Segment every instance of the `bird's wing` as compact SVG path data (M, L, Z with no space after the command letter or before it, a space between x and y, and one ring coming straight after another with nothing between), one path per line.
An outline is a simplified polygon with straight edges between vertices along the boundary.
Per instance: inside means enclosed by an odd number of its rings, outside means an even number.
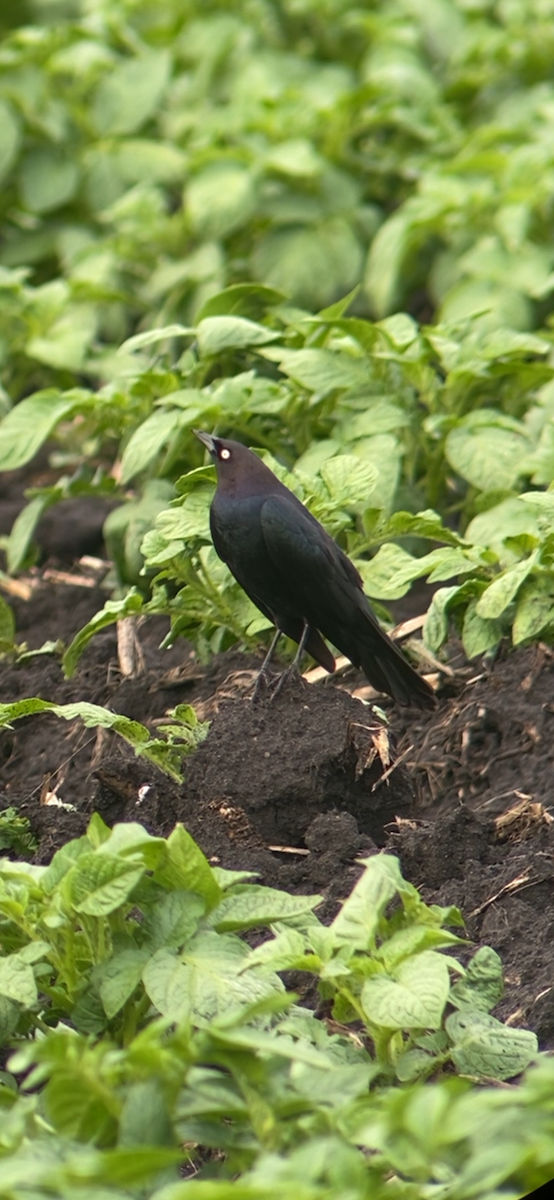
M264 503L261 510L261 521L264 540L270 558L286 583L286 589L299 614L321 629L325 627L318 618L331 604L338 619L345 601L350 606L358 593L363 596L361 579L355 567L319 523L280 495L271 495Z

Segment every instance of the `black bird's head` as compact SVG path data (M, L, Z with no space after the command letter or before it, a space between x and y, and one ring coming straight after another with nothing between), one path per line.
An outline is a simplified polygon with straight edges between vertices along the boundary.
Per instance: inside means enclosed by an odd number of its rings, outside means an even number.
M254 495L261 493L269 493L281 487L275 475L264 464L258 456L241 443L234 440L219 438L203 431L193 430L195 434L207 449L214 461L217 473L219 492L225 492L239 496Z

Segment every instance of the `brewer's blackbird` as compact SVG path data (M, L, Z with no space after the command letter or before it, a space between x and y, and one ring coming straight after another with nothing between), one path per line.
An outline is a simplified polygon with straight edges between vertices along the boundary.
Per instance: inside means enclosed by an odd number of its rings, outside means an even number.
M299 644L295 664L305 650L330 673L335 669L335 659L322 637L326 638L356 666L362 668L371 685L402 703L431 709L436 703L433 691L412 667L377 622L364 593L362 579L352 562L302 503L253 452L239 442L194 431L215 461L218 485L210 509L210 525L215 550L254 604L276 627L276 633L262 670L266 667L281 632Z

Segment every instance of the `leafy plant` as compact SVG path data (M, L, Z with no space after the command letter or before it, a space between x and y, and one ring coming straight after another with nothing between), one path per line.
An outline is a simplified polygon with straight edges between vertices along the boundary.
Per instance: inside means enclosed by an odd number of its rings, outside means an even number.
M448 1197L484 1196L498 1187L541 1181L552 1164L552 1065L547 1058L528 1071L520 1088L501 1091L450 1078L409 1086L397 1080L427 1074L449 1060L466 1074L507 1077L536 1058L536 1039L528 1032L506 1028L487 1014L501 993L501 970L493 951L481 949L465 971L450 953L460 941L446 926L461 920L456 910L430 909L402 878L396 858L380 854L366 862L361 879L328 929L313 914L320 897L293 896L249 882L245 873L212 868L180 825L167 840L150 836L139 824L118 825L111 831L94 815L86 835L60 849L47 868L3 862L0 868L0 1031L12 1053L0 1084L2 1184L18 1200L30 1185L38 1197L145 1195L169 1200L191 1186L202 1196L224 1197L229 1187L246 1197L296 1194L316 1199L344 1197L345 1173L353 1200L390 1190L424 1199L430 1183L441 1181ZM328 1026L286 992L276 971L293 965L317 976L346 1024ZM205 1181L177 1183L176 1166L189 1157ZM240 933L259 928L270 930L270 938L252 951ZM362 1033L350 1034L347 1025L362 1018ZM492 1129L493 1159L484 1151Z
M113 730L132 746L136 754L143 757L177 780L181 779L180 768L183 756L194 750L207 735L208 723L199 721L191 705L178 705L169 715L167 725L160 725L160 732L166 735L162 738L152 738L147 728L139 722L95 704L82 701L63 705L59 705L38 697L29 697L9 704L0 704L0 726L10 726L13 721L39 713L50 713L65 720L81 719L86 727L101 727Z
M22 817L16 808L11 806L0 811L0 850L7 850L12 852L17 856L23 857L28 854L32 854L37 849L37 843L31 829L29 821L26 817Z

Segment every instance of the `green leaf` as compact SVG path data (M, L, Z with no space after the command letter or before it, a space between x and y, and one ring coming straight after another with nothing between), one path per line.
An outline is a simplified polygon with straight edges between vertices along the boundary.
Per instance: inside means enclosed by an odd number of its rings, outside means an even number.
M554 579L550 572L544 575L539 575L525 582L518 594L517 607L512 629L512 638L514 647L527 641L539 638L554 621Z
M254 172L238 163L221 162L211 164L189 181L186 191L185 202L186 211L196 234L207 239L223 239L243 226L253 217L257 202L257 185Z
M434 594L426 618L423 630L424 643L432 652L436 653L444 643L448 636L449 627L448 606L460 590L457 586L446 588L439 588Z
M150 956L149 952L137 947L122 951L95 970L93 977L98 988L106 1016L111 1019L118 1013L130 997L141 980L144 967Z
M279 338L279 334L265 327L240 316L215 316L203 318L198 325L196 330L200 354L206 358L228 349L236 349L266 344Z
M364 281L364 289L370 300L372 307L378 316L384 316L394 308L399 296L399 280L404 258L407 252L410 224L405 213L401 210L389 218L378 231L371 245Z
M24 567L36 527L45 510L49 507L49 498L45 495L38 495L33 498L21 511L16 518L10 533L7 546L7 565L10 573L15 574Z
M26 1008L32 1007L37 1001L37 989L32 966L19 954L10 954L0 959L0 997L16 1002Z
M272 169L287 176L306 178L313 178L321 174L326 162L316 151L310 142L302 138L298 138L278 143L269 150L265 157L265 164Z
M375 556L368 562L358 562L357 565L363 579L364 589L370 597L377 599L399 599L409 590L411 579L417 577L418 571L418 564L417 560L400 547L392 543L388 543L380 547Z
M498 618L512 602L523 582L536 564L536 555L534 554L527 559L506 570L488 586L479 599L476 606L476 614L483 618Z
M482 617L478 611L479 599L471 599L464 614L462 633L463 648L468 659L490 652L496 648L504 632L501 622L492 618Z
M42 445L50 436L60 421L67 419L76 410L82 406L82 396L69 393L64 395L55 389L48 389L33 394L20 402L8 413L0 423L0 470L14 470L22 466L33 458Z
M176 324L172 324L159 328L155 328L136 335L123 342L119 349L120 354L130 353L157 344L158 342L169 341L175 338L194 334L194 328Z
M337 506L352 507L367 507L369 498L374 490L378 480L378 473L370 464L353 455L339 455L325 460L319 468L319 473L325 484L331 499Z
M19 123L11 106L5 101L0 98L0 182L7 176L17 155L21 136Z
M121 462L121 481L124 485L137 474L147 468L176 433L179 428L183 423L183 415L179 409L157 409L135 430L125 448Z
M464 1009L449 1016L446 1022L446 1030L452 1044L451 1057L459 1071L469 1075L505 1080L512 1078L524 1070L536 1057L538 1050L538 1042L535 1034L526 1030L509 1028L488 1014Z
M176 955L172 954L165 948L161 948L149 961L143 970L143 982L150 1000L161 1014L174 1021L182 1021L188 1017L191 1009L190 996L190 976L186 966Z
M320 349L312 349L285 351L274 349L265 352L265 356L278 361L281 370L303 386L312 391L324 394L336 389L362 388L367 385L369 378L369 366L366 360L343 353Z
M502 963L500 957L492 947L482 945L475 953L466 968L464 977L456 982L450 992L450 1003L460 1009L471 1008L487 1012L496 1006L504 994L504 985Z
M28 153L23 159L20 172L20 184L23 203L31 212L42 214L63 206L73 198L79 183L79 168L74 159L61 155L57 149L36 149Z
M398 859L388 854L379 854L368 860L362 860L365 864L364 872L332 923L331 928L338 942L349 944L353 948L367 949L372 943L380 920L389 902L401 888L404 882L401 873Z
M172 890L163 894L145 914L143 922L143 929L151 950L162 948L173 950L179 949L197 930L199 923L205 912L205 904L203 898L194 892L178 890Z
M522 473L523 459L528 447L526 441L520 434L492 425L473 429L462 425L450 431L446 439L445 453L449 463L462 477L474 486L484 491L511 487Z
M19 1020L19 1009L16 1003L12 1002L4 995L0 994L0 1047L3 1046L17 1027ZM0 1074L0 1084L2 1078Z
M0 650L5 650L13 647L15 635L15 620L13 611L11 607L0 594Z
M208 910L214 908L221 899L222 894L207 860L198 846L182 825L178 823L166 842L167 854L166 858L158 868L155 874L156 881L168 889L176 888L196 893L204 899Z
M361 246L349 222L340 216L323 222L312 228L273 229L258 240L251 257L251 266L254 277L288 294L297 303L303 303L312 308L319 308L332 303L336 296L349 291L359 279L362 262Z
M522 503L522 498L510 497L481 512L470 521L465 533L465 538L471 543L487 547L495 552L503 565L509 565L514 558L506 547L506 538L526 534L539 536L539 525L537 517L529 505Z
M260 319L267 309L283 303L287 299L284 293L261 284L251 283L242 283L232 285L218 292L203 303L196 316L196 324L208 317L227 315L241 316L254 321Z
M121 857L114 857L93 852L82 854L66 876L64 884L69 900L77 912L95 916L105 916L120 907L128 898L144 873L143 863Z
M223 932L250 928L272 924L279 921L285 922L312 912L322 899L320 896L292 896L274 889L248 884L241 892L225 896L211 915L211 923L216 930Z
M133 588L122 600L109 600L105 602L103 609L99 610L91 619L75 636L66 651L63 658L63 669L67 678L71 678L77 666L79 659L89 643L96 633L121 619L139 613L144 603L143 598L137 590Z
M393 976L377 975L367 979L363 986L361 1000L368 1022L392 1029L436 1029L440 1027L450 988L449 974L446 959L436 952L429 950L413 956L400 964Z
M168 50L144 51L135 57L119 63L106 74L98 86L92 105L92 118L99 135L129 134L137 131L157 110L169 82L171 67L171 57Z

